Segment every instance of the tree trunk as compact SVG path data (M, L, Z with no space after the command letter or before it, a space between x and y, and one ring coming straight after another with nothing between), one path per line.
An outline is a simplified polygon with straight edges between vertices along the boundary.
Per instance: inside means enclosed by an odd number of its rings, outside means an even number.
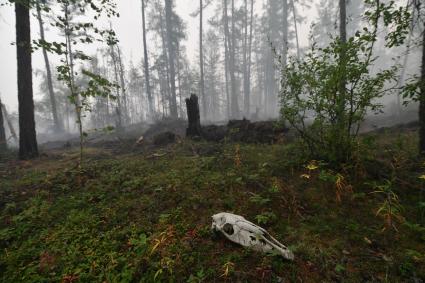
M4 123L3 115L2 110L2 103L0 99L0 152L5 151L7 148L7 142L5 130Z
M200 26L199 37L200 43L199 41L200 47L200 96L202 100L202 105L203 109L202 110L204 119L206 119L207 115L207 102L205 93L204 74L204 66L203 45L203 0L200 0Z
M144 66L146 85L146 89L148 100L148 106L149 108L148 113L153 117L154 107L153 99L152 95L150 83L150 74L149 67L148 52L147 48L146 29L145 8L145 0L141 0L142 4L142 20L143 36L144 56Z
M243 23L244 29L243 50L243 80L244 86L243 84L244 96L244 113L245 117L249 119L250 106L249 93L248 62L248 1L244 0L244 14Z
M231 0L232 12L232 21L231 26L232 24L231 31L232 29L231 38L231 44L229 44L230 48L230 67L231 89L231 93L232 91L231 100L231 117L233 118L237 118L239 117L239 113L238 96L236 89L236 81L235 72L236 68L235 59L236 54L235 53L236 38L235 21L235 9L234 0ZM226 0L226 4L227 6L227 2Z
M186 99L186 105L187 109L188 121L189 124L187 129L186 134L189 137L197 136L201 136L201 130L200 117L199 108L198 97L195 95L191 95L190 99Z
M254 17L254 0L251 0L251 4L250 21L250 33L249 38L248 57L248 68L247 73L248 73L247 77L248 77L247 83L247 87L249 104L251 103L251 77L252 57L252 45L253 37ZM248 111L250 111L249 106L250 108L250 104L248 107Z
M16 30L17 66L19 114L19 129L20 133L19 146L19 158L24 160L34 158L38 156L38 149L36 135L34 112L33 92L32 83L32 61L31 38L30 21L29 4L29 0L15 2Z
M163 85L163 89L162 96L163 97L162 104L163 110L165 106L165 98L167 98L170 106L171 104L170 100L171 95L171 91L170 72L169 54L167 45L166 32L166 31L161 23L160 26L160 31L162 46L162 55L164 59L165 63L165 76L162 76L158 78L165 77L166 79L166 85L165 89ZM161 8L160 8L159 12L160 22L163 23L164 21L164 17ZM164 114L167 111L163 111Z
M299 39L298 30L297 17L296 8L294 2L294 0L291 0L291 4L293 12L294 22L294 26L296 39L297 57L298 61L300 58L300 52Z
M172 40L172 0L165 0L166 8L166 21L167 41L169 61L170 71L171 96L170 99L170 113L172 118L177 119L178 117L176 94L175 70L175 52Z
M283 39L282 37L283 43L283 49L282 56L283 62L283 66L285 69L287 64L288 44L288 0L283 0L283 22L282 20L283 26Z
M347 38L346 23L347 22L346 15L346 0L339 0L340 14L340 38L341 42L345 43L347 42Z
M229 84L230 62L230 45L229 47L230 39L228 21L227 5L227 0L224 0L223 7L223 11L224 33L224 37L225 59L225 72L226 94L226 100L227 114L227 118L230 119L231 117L231 110L229 88Z
M53 87L53 82L51 69L48 55L46 49L42 47L42 51L44 59L47 79L47 83L52 111L52 116L54 124L55 131L63 131L63 126L62 122L59 118L57 108L55 93ZM43 42L45 42L45 35L44 28L41 11L41 7L37 1L36 7L37 11L37 17L39 25L40 33L40 37Z
M116 88L116 95L117 107L116 111L117 119L118 122L116 123L118 130L122 130L121 125L122 127L122 98L120 90L120 87L118 86L119 82L119 75L118 64L114 48L111 44L110 49L110 54L112 61L114 73Z
M7 123L10 133L16 144L19 144L19 141L14 127L11 120L10 121L10 116L9 116L6 108L4 104L0 104L0 107L2 107L3 116Z
M121 91L122 99L122 111L124 111L124 113L122 113L122 115L124 119L124 125L128 125L130 121L130 117L128 109L128 105L127 100L128 100L127 95L125 80L125 73L124 66L122 60L121 51L119 46L117 44L118 66L119 74Z
M182 93L181 74L181 65L179 60L177 60L177 81L179 93L179 107L180 117L184 117L184 112L182 102L183 104ZM180 55L180 46L178 43L177 48L177 58L181 58Z
M420 92L420 97L419 101L420 101L419 111L420 127L420 131L419 135L420 142L419 147L420 153L423 157L425 154L425 33L423 33L422 50L422 64L421 71Z

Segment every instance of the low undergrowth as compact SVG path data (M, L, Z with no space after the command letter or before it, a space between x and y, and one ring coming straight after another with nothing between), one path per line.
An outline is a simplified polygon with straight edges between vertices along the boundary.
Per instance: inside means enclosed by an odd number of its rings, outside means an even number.
M82 172L77 169L75 159L78 153L73 151L55 152L31 163L8 161L1 166L0 197L0 282L209 282L214 281L245 282L406 282L425 278L425 216L424 187L425 163L414 158L414 133L382 133L363 137L355 161L336 170L321 162L306 159L297 144L271 145L218 144L186 141L169 147L132 155L113 155L98 149L90 149L87 154L88 159ZM254 252L213 237L210 232L211 215L224 211L239 214L259 224L295 252L295 261L289 262L275 256Z

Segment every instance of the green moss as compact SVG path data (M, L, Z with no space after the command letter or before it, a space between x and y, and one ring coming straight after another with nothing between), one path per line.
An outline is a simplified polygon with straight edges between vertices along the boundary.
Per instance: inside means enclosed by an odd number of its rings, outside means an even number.
M366 160L377 158L384 164L390 162L395 153L403 160L397 172L397 180L394 185L404 209L403 215L409 225L398 225L398 232L381 232L383 220L375 215L381 201L364 183L378 181L363 162L365 170L342 172L352 187L353 194L344 196L340 204L336 200L334 183L320 180L317 172L307 172L304 166L308 163L298 145L240 145L239 158L240 164L235 163L236 144L219 144L185 142L157 155L153 154L112 156L98 149L89 151L92 155L83 172L78 172L66 156L63 160L41 160L25 168L15 165L0 182L0 282L53 282L74 278L80 282L151 282L156 281L179 282L194 282L222 280L251 282L263 277L271 282L286 281L336 281L355 282L384 280L388 275L395 283L425 276L424 261L425 244L422 238L423 217L420 212L420 186L418 161L411 157L411 146L398 141L393 147L385 141L382 146L388 147L388 151L380 152L380 146L370 145ZM209 232L211 215L221 211L239 213L255 223L260 218L263 226L295 252L296 261L287 262L278 257L260 254L242 248L222 239L214 239ZM307 180L299 176L306 173L312 176ZM224 276L226 266L231 266L231 271ZM412 170L416 170L416 178L411 178ZM377 144L382 137L376 136Z

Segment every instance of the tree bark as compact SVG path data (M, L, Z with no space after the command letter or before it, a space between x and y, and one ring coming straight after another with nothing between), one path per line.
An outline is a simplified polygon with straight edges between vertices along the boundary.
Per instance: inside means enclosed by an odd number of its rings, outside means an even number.
M224 0L223 7L223 13L224 33L224 37L225 59L225 72L226 94L227 117L229 120L231 117L231 106L229 90L229 84L230 62L230 39L228 21L227 5L228 6L227 0Z
M199 108L198 97L195 95L191 95L190 99L186 99L186 105L187 109L188 121L189 124L187 129L186 134L189 137L197 136L201 136L201 130L200 117Z
M248 1L244 0L244 17L243 21L244 29L243 50L243 81L244 85L243 89L244 93L244 113L245 117L249 119L250 106L249 93L248 62Z
M234 118L238 118L239 116L239 112L238 95L236 89L236 85L235 68L236 70L235 58L236 54L235 53L236 38L235 21L235 9L234 0L231 0L231 4L232 8L231 9L232 14L231 31L232 29L231 36L231 44L229 44L230 50L230 67L231 89L231 93L232 91L231 100L231 117ZM226 4L227 5L227 0L226 2L225 0ZM227 10L227 6L226 7Z
M117 123L116 123L118 130L122 130L122 124L123 126L122 119L122 97L120 89L119 85L118 87L119 81L119 75L118 64L114 48L111 44L110 49L110 55L112 60L114 73L116 88L116 94L117 108L115 112L116 112L117 118Z
M141 0L142 4L142 21L143 35L144 57L144 66L146 85L146 89L148 100L148 106L149 108L148 112L152 117L155 108L154 106L152 94L151 90L150 79L149 62L147 46L146 32L146 28L145 9L146 9L145 4L145 0Z
M56 98L53 86L53 81L51 69L48 55L46 49L42 47L42 51L44 59L46 71L47 83L49 94L52 112L52 116L55 130L59 131L63 131L63 125L61 119L59 119L57 108ZM39 22L40 37L43 42L45 42L45 35L44 26L42 18L40 3L39 5L38 1L36 5L38 24Z
M420 100L419 111L420 126L419 141L419 147L420 153L423 157L425 154L425 33L423 33L422 50L422 61L421 72L420 91L420 95L419 102Z
M32 82L32 59L31 36L30 21L29 4L30 6L29 0L24 0L15 3L16 29L17 66L18 88L19 118L19 129L20 133L19 144L19 158L24 160L34 158L38 156L38 148L37 144L34 111L33 91Z
M166 8L166 19L167 41L168 51L170 71L170 83L171 87L170 108L170 114L172 118L177 119L178 117L176 94L175 70L175 52L172 40L172 0L165 0Z
M296 39L297 57L298 61L300 58L300 52L299 39L298 30L297 17L296 8L294 2L294 0L291 0L292 10L293 10L294 24L295 33Z
M347 22L346 15L346 0L339 0L340 14L340 38L341 42L345 43L347 42L347 38L346 23Z
M282 56L283 62L283 66L285 69L287 64L288 50L288 0L283 0L283 22L282 20L283 26L283 39L282 37L283 43L283 49Z
M5 151L7 148L7 142L5 130L4 123L3 115L2 110L2 103L0 99L0 152Z
M128 100L126 87L125 78L125 72L124 65L122 61L121 49L117 44L117 54L119 75L122 99L122 105L124 113L122 113L122 117L124 118L124 125L128 125L130 122L130 117L128 107Z
M203 114L202 114L205 120L207 116L207 101L205 93L204 72L204 66L203 45L203 0L200 0L200 26L199 37L200 43L199 41L200 47L200 96L202 100Z
M254 0L251 0L250 22L250 33L249 38L248 57L248 67L247 74L248 72L247 78L248 76L247 84L247 88L249 104L248 107L248 112L250 111L251 93L251 77L252 57L252 45L253 37L254 17Z
M3 116L6 121L7 124L11 135L14 140L16 144L19 144L19 141L14 127L11 120L10 119L10 115L9 117L8 112L4 104L0 104L0 107L2 107Z

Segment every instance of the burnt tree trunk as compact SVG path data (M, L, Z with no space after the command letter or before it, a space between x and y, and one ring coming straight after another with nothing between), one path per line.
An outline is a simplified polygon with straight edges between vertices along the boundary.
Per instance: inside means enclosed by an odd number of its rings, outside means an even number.
M420 138L419 147L420 153L423 157L425 154L425 34L424 32L422 46L423 48L421 72L420 85L420 92L419 99L420 103L419 108L419 115L420 125L419 140Z
M201 136L201 131L200 116L198 98L196 95L191 95L190 99L186 99L186 103L188 119L188 127L186 133L187 136L190 137L197 136Z
M202 104L203 116L204 119L207 119L207 103L205 90L204 73L204 66L203 45L203 0L200 0L200 21L199 42L200 47L199 45L200 51L199 49L200 65L200 96L202 100Z
M19 130L20 134L19 141L19 158L23 160L38 157L38 149L36 135L34 112L33 90L32 85L32 60L31 39L29 3L29 0L24 1L15 2L16 30L17 65L18 89L19 117Z
M7 148L7 143L5 130L4 123L3 115L2 110L2 104L0 99L0 152L3 151L5 151Z

